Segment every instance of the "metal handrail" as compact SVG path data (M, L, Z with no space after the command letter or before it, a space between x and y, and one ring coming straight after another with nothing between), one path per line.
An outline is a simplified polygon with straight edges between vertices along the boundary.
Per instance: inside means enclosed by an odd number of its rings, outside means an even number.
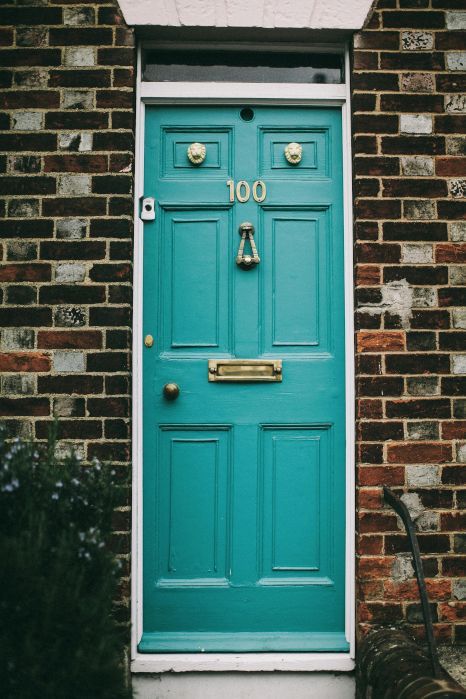
M443 675L439 660L437 647L434 635L432 616L428 598L422 562L417 538L414 523L405 504L390 488L383 486L384 499L394 510L400 517L405 527L413 559L415 572L417 580L421 601L424 623L431 664L434 677L440 679Z

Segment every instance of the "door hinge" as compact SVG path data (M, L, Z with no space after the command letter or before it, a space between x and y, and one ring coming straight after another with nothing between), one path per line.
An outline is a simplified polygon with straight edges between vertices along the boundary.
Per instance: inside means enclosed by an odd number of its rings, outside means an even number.
M155 199L152 197L142 197L140 213L140 217L142 221L151 221L155 220Z

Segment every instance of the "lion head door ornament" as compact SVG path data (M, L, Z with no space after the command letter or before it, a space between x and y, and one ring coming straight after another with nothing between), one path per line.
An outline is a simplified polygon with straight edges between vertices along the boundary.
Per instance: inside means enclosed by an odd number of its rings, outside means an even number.
M285 147L284 152L286 160L292 165L296 165L300 163L302 158L302 152L303 150L302 145L296 142L291 142Z
M195 165L199 165L203 163L205 159L206 155L206 147L204 143L195 142L188 146L187 152L187 156L191 163Z

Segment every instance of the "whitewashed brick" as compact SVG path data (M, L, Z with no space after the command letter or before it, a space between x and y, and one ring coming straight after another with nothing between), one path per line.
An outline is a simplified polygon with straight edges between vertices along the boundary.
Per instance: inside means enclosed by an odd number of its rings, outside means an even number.
M453 285L466 285L466 265L461 265L457 266L450 266L450 283Z
M85 371L85 358L84 353L72 351L55 351L53 354L53 368L55 372L66 373L79 373Z
M95 51L93 47L66 47L64 55L64 65L74 67L87 67L95 65Z
M62 219L57 222L57 238L66 239L80 239L85 237L87 224L85 219Z
M36 390L36 376L33 374L17 374L13 375L6 375L2 377L2 392L5 394L10 394L33 395Z
M452 355L452 374L466 374L466 354L460 354L456 355Z
M71 396L60 396L55 398L53 402L53 414L57 416L65 417L70 417L76 415L78 412L79 399L75 398Z
M429 511L425 511L418 517L415 523L416 529L421 532L430 531L439 531L440 521L439 514L435 512Z
M435 87L435 84L433 75L429 73L407 73L401 75L401 90L408 92L426 92L430 93L434 91Z
M34 347L34 338L35 340L34 330L26 328L16 328L4 328L1 332L1 345L3 349L12 350L17 350L30 349Z
M42 70L19 71L13 74L13 79L14 85L23 88L29 87L34 88L44 88L48 87L49 78L50 78L48 71L42 69Z
M458 463L466 463L466 443L462 443L457 445L457 454L456 459Z
M413 287L412 306L414 308L423 308L436 306L438 305L437 294L437 290L431 287Z
M40 208L39 200L34 199L28 200L24 200L14 199L9 201L8 208L8 217L38 217Z
M12 124L12 128L15 130L34 131L43 129L43 112L27 111L17 111L13 113Z
M450 94L445 96L444 100L445 104L445 111L451 113L462 113L466 112L466 95L460 94Z
M85 448L83 444L75 442L71 443L66 443L61 440L57 442L55 449L55 455L58 460L63 460L70 457L74 454L79 460L84 460L85 456Z
M448 155L466 155L466 137L456 136L447 136L446 141L446 151Z
M63 20L65 25L72 26L85 26L94 24L95 20L95 13L93 7L71 7L64 9Z
M452 71L466 71L466 51L457 51L455 52L450 52L446 54L447 68Z
M401 158L401 166L403 174L409 176L430 176L434 174L434 160L432 157L422 156L406 156Z
M396 555L394 562L391 569L392 579L397 582L403 582L413 577L414 575L414 570L410 554L401 553Z
M402 133L421 134L431 134L433 129L432 117L431 115L421 114L400 114L400 129Z
M92 90L63 90L62 105L64 109L93 109L95 100L94 91Z
M454 30L466 30L466 12L458 11L447 11L446 14L446 25L447 29Z
M452 313L452 317L453 327L456 329L466 329L466 309L453 309Z
M83 264L75 263L62 263L57 265L55 272L55 281L62 283L71 283L82 282L85 277L86 269Z
M426 376L420 377L407 377L407 390L409 395L420 396L439 395L440 391L439 381L438 377Z
M466 198L466 179L452 179L449 183L449 190L452 196L456 198Z
M424 509L419 495L414 492L409 493L405 493L401 496L401 500L407 508L412 519L415 520L423 513Z
M424 219L428 220L436 218L436 205L434 201L428 200L405 200L403 203L403 208L404 216L409 219L420 220Z
M86 174L64 174L59 176L58 181L58 193L62 195L73 197L74 196L80 196L90 194L91 190L91 176Z
M403 31L401 37L402 50L411 50L415 51L422 50L432 50L434 45L434 38L432 33L421 31Z
M466 221L460 221L458 222L452 222L450 225L450 237L451 241L455 242L459 242L466 241Z
M433 246L430 244L404 244L402 247L402 262L406 263L423 264L433 262Z
M84 152L92 150L92 133L88 132L63 132L58 134L58 145L60 149L75 152Z
M466 578L461 578L453 581L453 596L458 600L466 600Z
M440 478L439 467L432 465L407 465L406 470L407 480L408 486L413 488L417 487L434 486L440 484Z

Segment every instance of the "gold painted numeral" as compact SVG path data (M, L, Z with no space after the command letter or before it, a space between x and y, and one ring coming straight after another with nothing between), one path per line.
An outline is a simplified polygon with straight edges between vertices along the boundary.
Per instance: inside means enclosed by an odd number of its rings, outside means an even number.
M256 180L253 184L253 197L255 201L259 203L263 202L266 198L267 193L266 186L264 182L260 180ZM257 190L260 186L261 194L259 195Z
M232 204L233 203L235 199L234 182L234 181L230 179L226 183L229 188L230 192L229 193L229 200Z
M248 201L250 197L250 186L246 181L242 180L237 183L236 188L236 197L239 202L244 203ZM242 191L244 188L244 194Z
M239 181L235 186L235 181L231 179L226 182L227 187L229 187L229 199L230 203L234 203L236 194L236 200L241 203L247 202L250 198L251 192L251 188L248 182L243 180ZM261 180L255 180L252 186L252 195L255 202L260 203L266 199L267 193L266 183Z

